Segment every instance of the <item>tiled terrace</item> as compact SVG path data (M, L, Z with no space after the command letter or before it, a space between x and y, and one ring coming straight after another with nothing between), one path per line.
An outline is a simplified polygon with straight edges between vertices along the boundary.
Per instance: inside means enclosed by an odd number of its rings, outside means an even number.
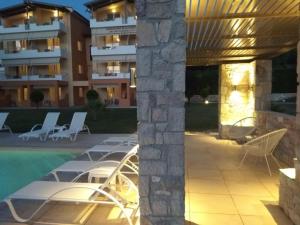
M185 143L186 149L186 225L292 225L288 218L286 217L278 206L278 173L275 165L273 165L274 173L272 177L269 176L264 161L256 161L252 158L248 158L245 165L242 169L238 169L238 165L242 155L241 151L237 145L227 140L219 140L212 136L202 133L196 134L187 134ZM61 204L53 204L36 219L40 222L33 224L50 224L48 223L69 224L105 225L114 224L127 224L126 221L118 219L119 213L117 209L98 207L88 205ZM12 225L6 221L12 222L7 211L0 205L0 225ZM97 140L103 140L103 135L93 135L90 138ZM29 208L27 203L25 207L20 205L24 214ZM82 146L84 138L79 140L79 145Z
M242 154L239 146L229 141L223 140L218 140L214 137L203 134L191 135L186 136L185 146L186 152L186 213L185 217L188 225L193 225L197 224L206 225L293 225L278 206L278 186L279 184L277 168L273 165L274 174L271 178L268 174L265 161L256 161L252 158L247 158L245 165L240 170L238 167Z

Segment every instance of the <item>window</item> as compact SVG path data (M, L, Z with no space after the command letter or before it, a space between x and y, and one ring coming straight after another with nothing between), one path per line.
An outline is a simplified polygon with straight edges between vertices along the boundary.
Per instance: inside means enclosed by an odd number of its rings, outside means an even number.
M83 73L82 65L78 65L78 73L81 74Z
M62 88L60 86L58 89L58 94L59 100L62 100Z
M84 97L83 90L83 88L81 87L79 87L79 97L82 98Z
M51 64L53 65L48 65L48 74L51 75L56 75L61 73L61 71L60 64Z
M78 51L82 51L82 42L81 41L77 41L77 49Z
M107 63L107 73L120 73L120 68L121 70L120 66L120 62L111 62Z
M24 100L27 101L28 99L28 88L26 87L24 87L23 92Z

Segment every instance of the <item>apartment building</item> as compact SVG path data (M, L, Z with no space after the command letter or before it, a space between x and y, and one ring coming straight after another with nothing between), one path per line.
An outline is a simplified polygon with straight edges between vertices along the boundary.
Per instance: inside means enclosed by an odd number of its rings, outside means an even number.
M90 35L89 21L82 16L70 7L33 1L24 1L23 3L6 8L0 9L1 24L0 27L0 60L3 67L0 70L0 106L4 107L19 106L31 106L29 95L31 91L37 89L43 91L45 98L42 106L67 106L80 105L84 104L86 91L89 89L88 74L88 66L90 58L88 42L87 44L86 40Z
M125 107L136 105L135 84L136 52L136 15L134 2L130 0L95 0L87 3L84 5L90 10L91 16L90 22L91 34L91 54L92 60L91 71L91 75L89 79L90 86L99 93L100 97L106 105Z

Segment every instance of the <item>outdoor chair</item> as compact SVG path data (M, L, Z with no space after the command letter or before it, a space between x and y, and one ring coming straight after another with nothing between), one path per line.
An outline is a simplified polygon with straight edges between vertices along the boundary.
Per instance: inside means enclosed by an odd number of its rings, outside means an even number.
M245 150L245 153L240 163L240 168L241 168L244 162L247 155L251 155L259 157L264 157L267 165L270 176L272 175L268 159L269 156L273 159L280 169L280 165L278 161L274 156L273 153L275 149L279 142L288 130L284 128L285 129L280 129L266 134L251 140L246 143L242 145L242 150Z
M50 133L54 131L55 130L57 126L57 122L60 114L59 112L48 112L44 120L43 124L37 124L32 127L30 131L22 134L17 137L24 139L23 140L27 141L31 138L40 138L41 141L45 141Z
M137 152L137 146L132 152L132 154L128 154L110 173L106 180L102 183L76 183L81 176L85 174L83 173L76 177L72 182L42 181L36 181L26 186L4 199L4 202L8 205L13 217L16 221L24 223L30 221L51 201L60 202L67 202L76 204L81 203L104 205L110 205L118 207L127 220L129 225L133 225L132 217L131 216L136 215L138 208L138 189L135 183L127 176L122 171L123 167L128 168L130 158ZM17 213L13 201L18 199L35 201L38 200L42 201L41 205L27 218L22 218ZM132 211L132 215L128 213L129 206ZM88 170L86 173L92 171L94 170ZM133 193L134 200L131 199Z
M240 141L247 140L247 137L249 137L249 135L253 134L256 129L257 128L253 125L254 126L249 126L247 123L247 122L255 120L255 117L246 117L244 118L239 120L232 125L229 129L227 134L229 139L231 140Z
M122 136L116 137L118 136L110 137L108 138L103 141L103 144L112 144L117 145L115 144L122 145L129 145L133 146L137 144L138 144L137 135L137 134L133 133L135 134L132 134L128 136Z
M65 138L69 138L72 141L76 141L77 137L80 132L87 131L89 135L90 133L90 131L88 127L84 124L86 117L87 113L85 112L75 112L73 115L70 126L69 124L67 124L63 125L57 132L50 135L49 136L53 141L57 141L57 140Z
M9 131L10 133L11 135L12 133L12 131L10 127L5 124L6 121L9 114L10 113L3 112L1 113L0 114L0 131Z
M131 147L131 151L125 151L121 149L106 153L97 161L69 161L60 166L49 173L55 177L56 181L60 181L58 173L65 172L80 173L76 177L72 179L72 182L76 181L85 175L88 175L89 182L91 182L93 177L102 178L106 179L111 176L114 170L118 167L127 168L126 174L138 174L138 168L136 164L130 159L137 156L138 145L134 146L136 147ZM116 159L116 155L120 159Z

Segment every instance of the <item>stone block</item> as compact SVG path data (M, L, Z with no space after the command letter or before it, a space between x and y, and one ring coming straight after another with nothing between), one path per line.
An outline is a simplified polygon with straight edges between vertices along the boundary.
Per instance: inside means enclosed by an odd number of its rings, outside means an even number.
M166 162L157 160L156 161L152 160L141 160L141 163L139 164L140 168L139 169L140 175L154 175L158 176L161 175L165 175L167 170L167 166Z
M145 216L153 214L152 213L150 203L148 197L140 197L139 201L140 207L140 212L141 216Z
M162 108L153 108L152 111L152 121L155 122L163 122L167 121L168 117L167 110Z
M163 79L147 78L141 78L137 79L137 90L140 91L146 92L147 91L160 91L164 90L165 86L165 81Z
M179 108L180 107L174 108L176 107L170 107L168 110L168 126L167 130L170 131L180 131L184 132L185 128L185 109L181 107Z
M142 197L147 197L149 193L149 186L150 188L149 181L149 177L147 176L140 176L139 179L139 196Z
M152 55L152 50L147 48L139 48L139 51L137 51L136 63L137 73L138 78L141 77L147 77L151 75L151 71Z
M155 133L154 124L148 123L142 123L138 124L138 132L139 144L142 145L148 145L155 144Z
M157 3L147 3L146 12L146 16L150 19L167 19L171 18L172 12L174 9L174 4L172 4L172 0L171 2Z
M138 91L136 96L137 98L137 107L138 105L137 113L137 117L138 121L150 121L151 117L149 116L151 116L149 107L152 105L150 105L150 101L149 94L147 93L139 92Z
M164 143L167 144L180 144L180 145L184 143L184 134L181 132L167 132L165 133L164 134Z
M137 34L138 42L137 40L138 46L138 47L151 46L156 46L157 44L155 28L153 23L143 20L138 20L137 25L137 30L138 36Z
M141 146L139 149L139 158L144 159L154 159L156 160L161 158L161 150L157 148L150 146Z
M162 20L158 25L158 33L157 31L158 41L160 42L164 42L162 43L168 42L170 37L172 25L172 20L170 19L166 20Z
M164 60L173 63L185 62L186 60L186 42L183 40L176 40L174 41L173 41L165 47L162 49L161 54Z
M184 92L185 90L185 78L186 74L185 73L186 71L185 64L181 64L183 63L174 65L173 78L172 83L173 81L173 91L179 91Z
M157 199L151 199L151 208L154 215L159 216L167 216L168 214L168 207L169 203L165 201Z

